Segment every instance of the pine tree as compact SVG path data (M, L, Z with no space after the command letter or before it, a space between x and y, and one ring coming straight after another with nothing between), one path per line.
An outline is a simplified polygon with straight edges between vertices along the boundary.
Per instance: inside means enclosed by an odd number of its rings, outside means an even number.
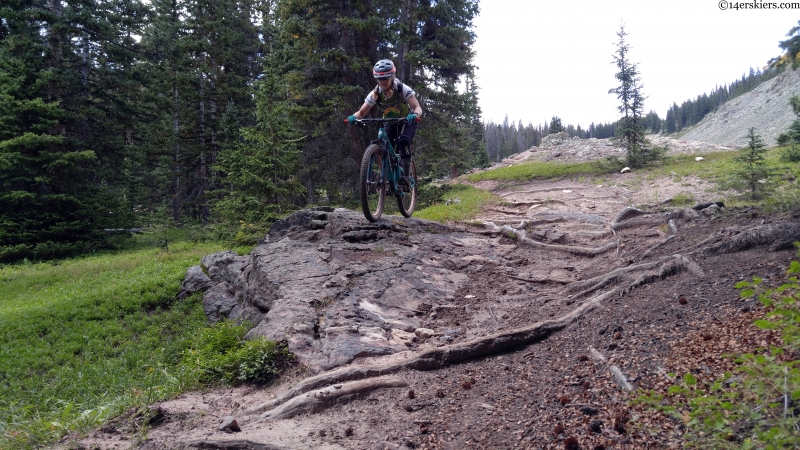
M796 116L796 118L785 132L778 136L777 141L778 145L786 145L790 146L781 153L781 160L785 162L800 162L800 96L792 95L789 102Z
M745 182L747 188L750 192L750 199L758 199L766 187L766 181L768 177L768 173L765 167L765 158L766 148L760 135L755 134L754 128L751 127L748 131L746 138L748 139L748 147L742 149L739 156L733 159L744 167L737 172L738 177Z
M548 130L549 134L559 133L560 132L564 131L564 127L563 126L560 118L556 116L553 116L550 121L549 127Z
M129 34L141 25L143 6L134 0L114 4L54 0L47 2L4 2L0 17L0 125L0 261L24 257L51 258L93 249L106 243L103 228L129 225L130 216L125 206L124 189L127 174L122 168L131 150L126 138L131 106L129 98L133 84L132 69L136 44Z
M651 148L645 137L645 130L641 123L643 115L645 97L642 92L643 87L639 75L637 64L631 62L628 55L629 47L625 40L626 34L623 24L617 34L619 39L617 43L617 50L613 56L613 62L619 71L614 75L619 83L618 87L609 90L609 94L615 94L620 101L619 111L622 116L617 127L616 140L627 150L627 163L632 167L640 167L659 158L662 152L657 149Z
M774 58L769 61L769 68L782 68L791 65L792 69L794 70L800 67L800 21L798 21L798 26L792 27L786 35L789 39L780 42L779 46L784 52L781 56Z
M292 119L296 105L287 95L286 85L270 66L268 60L261 80L256 84L254 93L256 106L255 113L256 124L241 130L242 141L233 143L221 152L216 167L223 176L222 184L226 188L216 192L222 196L215 204L215 209L223 219L233 222L238 221L260 224L272 222L291 209L296 196L302 194L304 187L298 182L297 173L299 155L298 144L302 139L294 126ZM226 111L227 134L237 134L234 128L239 123L234 107L230 104Z

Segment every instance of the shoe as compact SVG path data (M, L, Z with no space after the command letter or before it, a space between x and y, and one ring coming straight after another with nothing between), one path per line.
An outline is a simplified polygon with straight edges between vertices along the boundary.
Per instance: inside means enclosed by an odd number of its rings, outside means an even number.
M411 192L411 185L408 177L404 176L398 182L398 188L403 192Z

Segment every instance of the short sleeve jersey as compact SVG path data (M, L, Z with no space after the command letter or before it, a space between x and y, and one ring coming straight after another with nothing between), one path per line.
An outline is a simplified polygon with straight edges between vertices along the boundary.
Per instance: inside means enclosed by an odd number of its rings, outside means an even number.
M365 103L371 106L377 105L381 111L384 118L397 118L404 117L409 114L410 109L407 100L416 93L410 87L399 82L399 80L395 79L393 92L391 97L386 97L378 86L370 92L365 99Z

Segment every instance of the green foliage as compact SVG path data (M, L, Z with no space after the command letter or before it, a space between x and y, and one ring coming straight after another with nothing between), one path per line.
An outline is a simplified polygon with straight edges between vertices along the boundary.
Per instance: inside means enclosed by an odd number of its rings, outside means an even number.
M424 219L432 220L443 223L454 222L465 222L473 219L485 208L490 204L499 203L501 199L484 190L480 190L468 185L459 184L455 184L445 193L441 196L440 203L432 205L417 212L415 212L415 216Z
M714 449L763 448L767 449L796 448L800 442L800 431L796 428L798 410L796 406L800 396L800 361L784 356L800 351L800 283L797 276L800 271L800 262L792 261L788 270L789 281L775 289L762 289L763 279L739 282L736 286L745 298L756 296L769 311L765 319L756 321L755 325L762 329L780 330L784 345L768 349L760 349L756 353L733 356L738 366L735 373L729 373L709 383L700 383L690 374L685 375L682 382L671 387L666 397L652 393L641 396L639 400L684 422L688 431L684 436L687 447Z
M792 95L789 102L792 107L793 111L797 117L789 127L787 131L778 136L777 141L778 145L785 146L789 146L781 153L781 160L784 162L789 162L793 163L800 162L800 98L796 95Z
M562 164L551 162L539 162L537 161L499 168L478 173L467 175L465 178L470 181L493 180L523 181L538 178L544 179L564 177L573 175L592 174L607 174L615 170L591 162L587 162L571 164Z
M766 168L765 157L766 150L763 141L759 135L755 134L754 128L751 127L748 131L747 137L748 141L748 147L742 149L734 161L740 164L741 168L737 173L738 177L743 180L750 193L750 199L759 199L767 187L769 172Z
M666 152L664 148L652 147L645 137L645 129L643 125L644 97L637 64L631 62L628 56L629 46L624 39L627 35L623 24L617 34L619 39L617 45L617 52L613 55L614 63L619 71L614 75L620 85L609 90L609 94L615 94L620 101L618 110L622 116L617 124L616 139L627 151L627 164L631 167L642 167L662 158Z
M242 221L250 223L271 223L293 209L292 201L303 192L304 188L297 180L299 152L297 146L302 139L291 120L296 106L286 93L288 86L275 72L268 58L265 64L265 75L255 86L255 113L256 125L241 129L242 140L234 142L219 155L217 168L223 175L223 184L227 188L216 191L220 198L214 203L214 209L227 221ZM229 130L229 134L236 134L236 130ZM228 112L236 110L229 105Z
M191 345L194 332L207 323L199 295L177 302L175 297L186 270L203 256L223 249L217 244L171 242L169 251L150 247L48 263L32 263L0 266L0 448L41 448L70 432L84 432L132 406L140 406L164 399L197 385L197 374L179 367L183 351Z
M244 382L266 383L272 381L294 357L284 345L261 337L248 341L242 340L249 328L229 321L221 321L210 327L200 329L193 340L192 346L183 353L182 366L200 372L200 380L206 383L224 383L228 384Z
M552 134L558 133L564 131L564 127L563 126L560 118L554 115L551 119L548 130L549 133Z
M129 92L131 52L127 50L123 35L144 18L137 4L128 4L123 9L132 16L121 21L116 11L79 2L4 2L0 14L3 18L0 28L4 37L0 41L0 190L0 253L5 262L23 257L34 258L60 257L107 246L107 240L101 229L122 226L131 216L126 204L121 183L124 177L118 169L130 149L124 142L126 118L131 114L123 99ZM99 43L82 30L91 30L104 41ZM113 65L113 76L108 72Z
M780 68L790 66L791 64L792 70L797 69L800 65L800 27L799 25L791 28L786 35L789 39L780 42L779 46L784 52L781 56L774 58L769 61L769 66L772 68Z

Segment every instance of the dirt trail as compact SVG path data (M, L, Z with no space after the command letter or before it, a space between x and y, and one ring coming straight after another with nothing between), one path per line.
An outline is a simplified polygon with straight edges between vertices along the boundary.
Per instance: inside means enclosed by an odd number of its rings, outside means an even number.
M480 184L510 202L480 215L485 225L427 231L423 222L387 219L402 224L379 239L382 252L417 243L421 249L445 235L451 244L439 244L425 260L438 270L464 275L453 284L455 290L429 302L415 325L435 332L434 336L414 339L401 350L382 356L361 357L332 370L311 373L298 367L277 385L265 388L248 386L185 394L154 406L149 417L125 415L77 443L83 448L200 448L233 449L566 448L574 442L582 449L662 447L676 442L672 431L681 427L667 421L660 433L648 434L627 421L638 414L625 405L630 389L663 385L664 372L686 370L711 377L719 370L716 359L676 355L672 346L712 325L737 322L754 305L741 302L733 284L756 275L778 282L795 252L788 243L800 238L797 218L763 217L752 211L734 211L719 207L707 184L699 180L646 179L630 173L615 175L600 183L570 181L521 183L512 185ZM235 416L242 431L225 433L216 429L225 416ZM735 343L718 345L723 352L747 347L749 332L742 331ZM668 202L677 195L694 199L693 208ZM148 428L146 437L136 438L136 429ZM471 239L480 250L470 253ZM310 230L293 236L309 236Z

